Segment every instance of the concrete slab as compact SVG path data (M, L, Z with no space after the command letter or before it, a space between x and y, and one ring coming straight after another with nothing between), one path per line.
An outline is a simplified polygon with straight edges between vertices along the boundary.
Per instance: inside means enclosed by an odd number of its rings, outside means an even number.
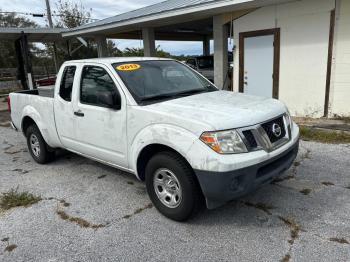
M39 165L34 162L27 151L24 136L8 128L0 127L0 192L5 192L13 188L41 195L44 200L30 207L13 209L0 213L0 240L9 237L9 241L0 241L0 261L217 261L278 261L289 255L292 261L350 261L350 245L337 242L332 238L350 240L350 173L350 145L327 145L303 141L296 165L285 174L286 179L264 187L249 195L215 210L202 212L197 218L185 223L178 223L165 218L152 208L143 183L139 182L131 175L70 153L61 152L55 161L47 165ZM56 211L62 211L69 216L83 219L92 224L104 226L96 229L80 227L77 223L62 219ZM298 192L304 188L312 189L308 196ZM4 249L11 244L18 246L10 252ZM329 182L326 186L322 182Z

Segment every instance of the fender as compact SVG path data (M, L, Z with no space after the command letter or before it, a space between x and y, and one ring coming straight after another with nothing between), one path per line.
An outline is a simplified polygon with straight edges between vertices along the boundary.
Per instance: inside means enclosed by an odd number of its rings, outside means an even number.
M55 135L56 134L55 127L56 129L55 124L44 120L40 113L32 106L30 105L26 105L22 111L21 122L21 129L23 132L23 119L26 117L30 117L35 122L39 129L45 141L50 147L55 148L60 146L60 144ZM51 124L52 124L51 127L47 126ZM53 112L49 110L51 114ZM46 110L48 109L47 107Z
M136 135L132 141L129 152L130 165L130 169L135 170L135 173L137 173L137 163L138 157L141 151L147 146L153 144L159 144L170 147L176 151L180 154L190 163L190 157L188 153L189 150L198 137L190 131L180 127L168 124L153 124L146 127L136 134Z

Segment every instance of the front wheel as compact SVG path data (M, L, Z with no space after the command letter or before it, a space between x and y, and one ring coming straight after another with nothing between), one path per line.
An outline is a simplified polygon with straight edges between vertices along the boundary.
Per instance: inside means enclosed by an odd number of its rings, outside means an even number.
M44 164L53 160L55 155L55 151L50 151L48 146L42 136L37 126L35 125L30 125L26 131L27 144L29 152L33 158L37 163Z
M149 196L154 205L162 214L171 219L178 221L184 221L197 214L202 206L203 198L197 181L194 176L192 169L182 157L172 152L161 152L152 157L146 168L146 185Z

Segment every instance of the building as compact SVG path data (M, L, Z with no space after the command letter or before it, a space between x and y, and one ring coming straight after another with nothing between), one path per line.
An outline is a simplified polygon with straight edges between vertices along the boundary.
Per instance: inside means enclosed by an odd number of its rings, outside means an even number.
M276 98L285 102L293 115L313 117L332 116L350 116L350 0L196 0L170 0L122 14L66 31L62 32L63 38L68 39L73 37L94 38L98 44L99 57L107 56L106 39L143 39L146 56L155 56L155 40L203 41L203 54L210 54L210 40L214 39L214 80L218 87L225 88L228 65L227 60L228 38L233 37L235 43L234 58L233 91Z

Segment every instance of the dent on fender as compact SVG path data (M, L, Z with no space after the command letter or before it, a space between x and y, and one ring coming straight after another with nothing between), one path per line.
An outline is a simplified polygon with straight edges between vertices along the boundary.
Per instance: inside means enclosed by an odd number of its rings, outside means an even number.
M167 146L181 154L189 163L190 161L188 154L187 154L195 139L197 139L195 135L184 129L179 128L174 126L161 124L153 124L155 125L148 126L138 133L133 140L129 156L132 164L131 168L136 171L137 158L142 150L149 145L156 144Z

